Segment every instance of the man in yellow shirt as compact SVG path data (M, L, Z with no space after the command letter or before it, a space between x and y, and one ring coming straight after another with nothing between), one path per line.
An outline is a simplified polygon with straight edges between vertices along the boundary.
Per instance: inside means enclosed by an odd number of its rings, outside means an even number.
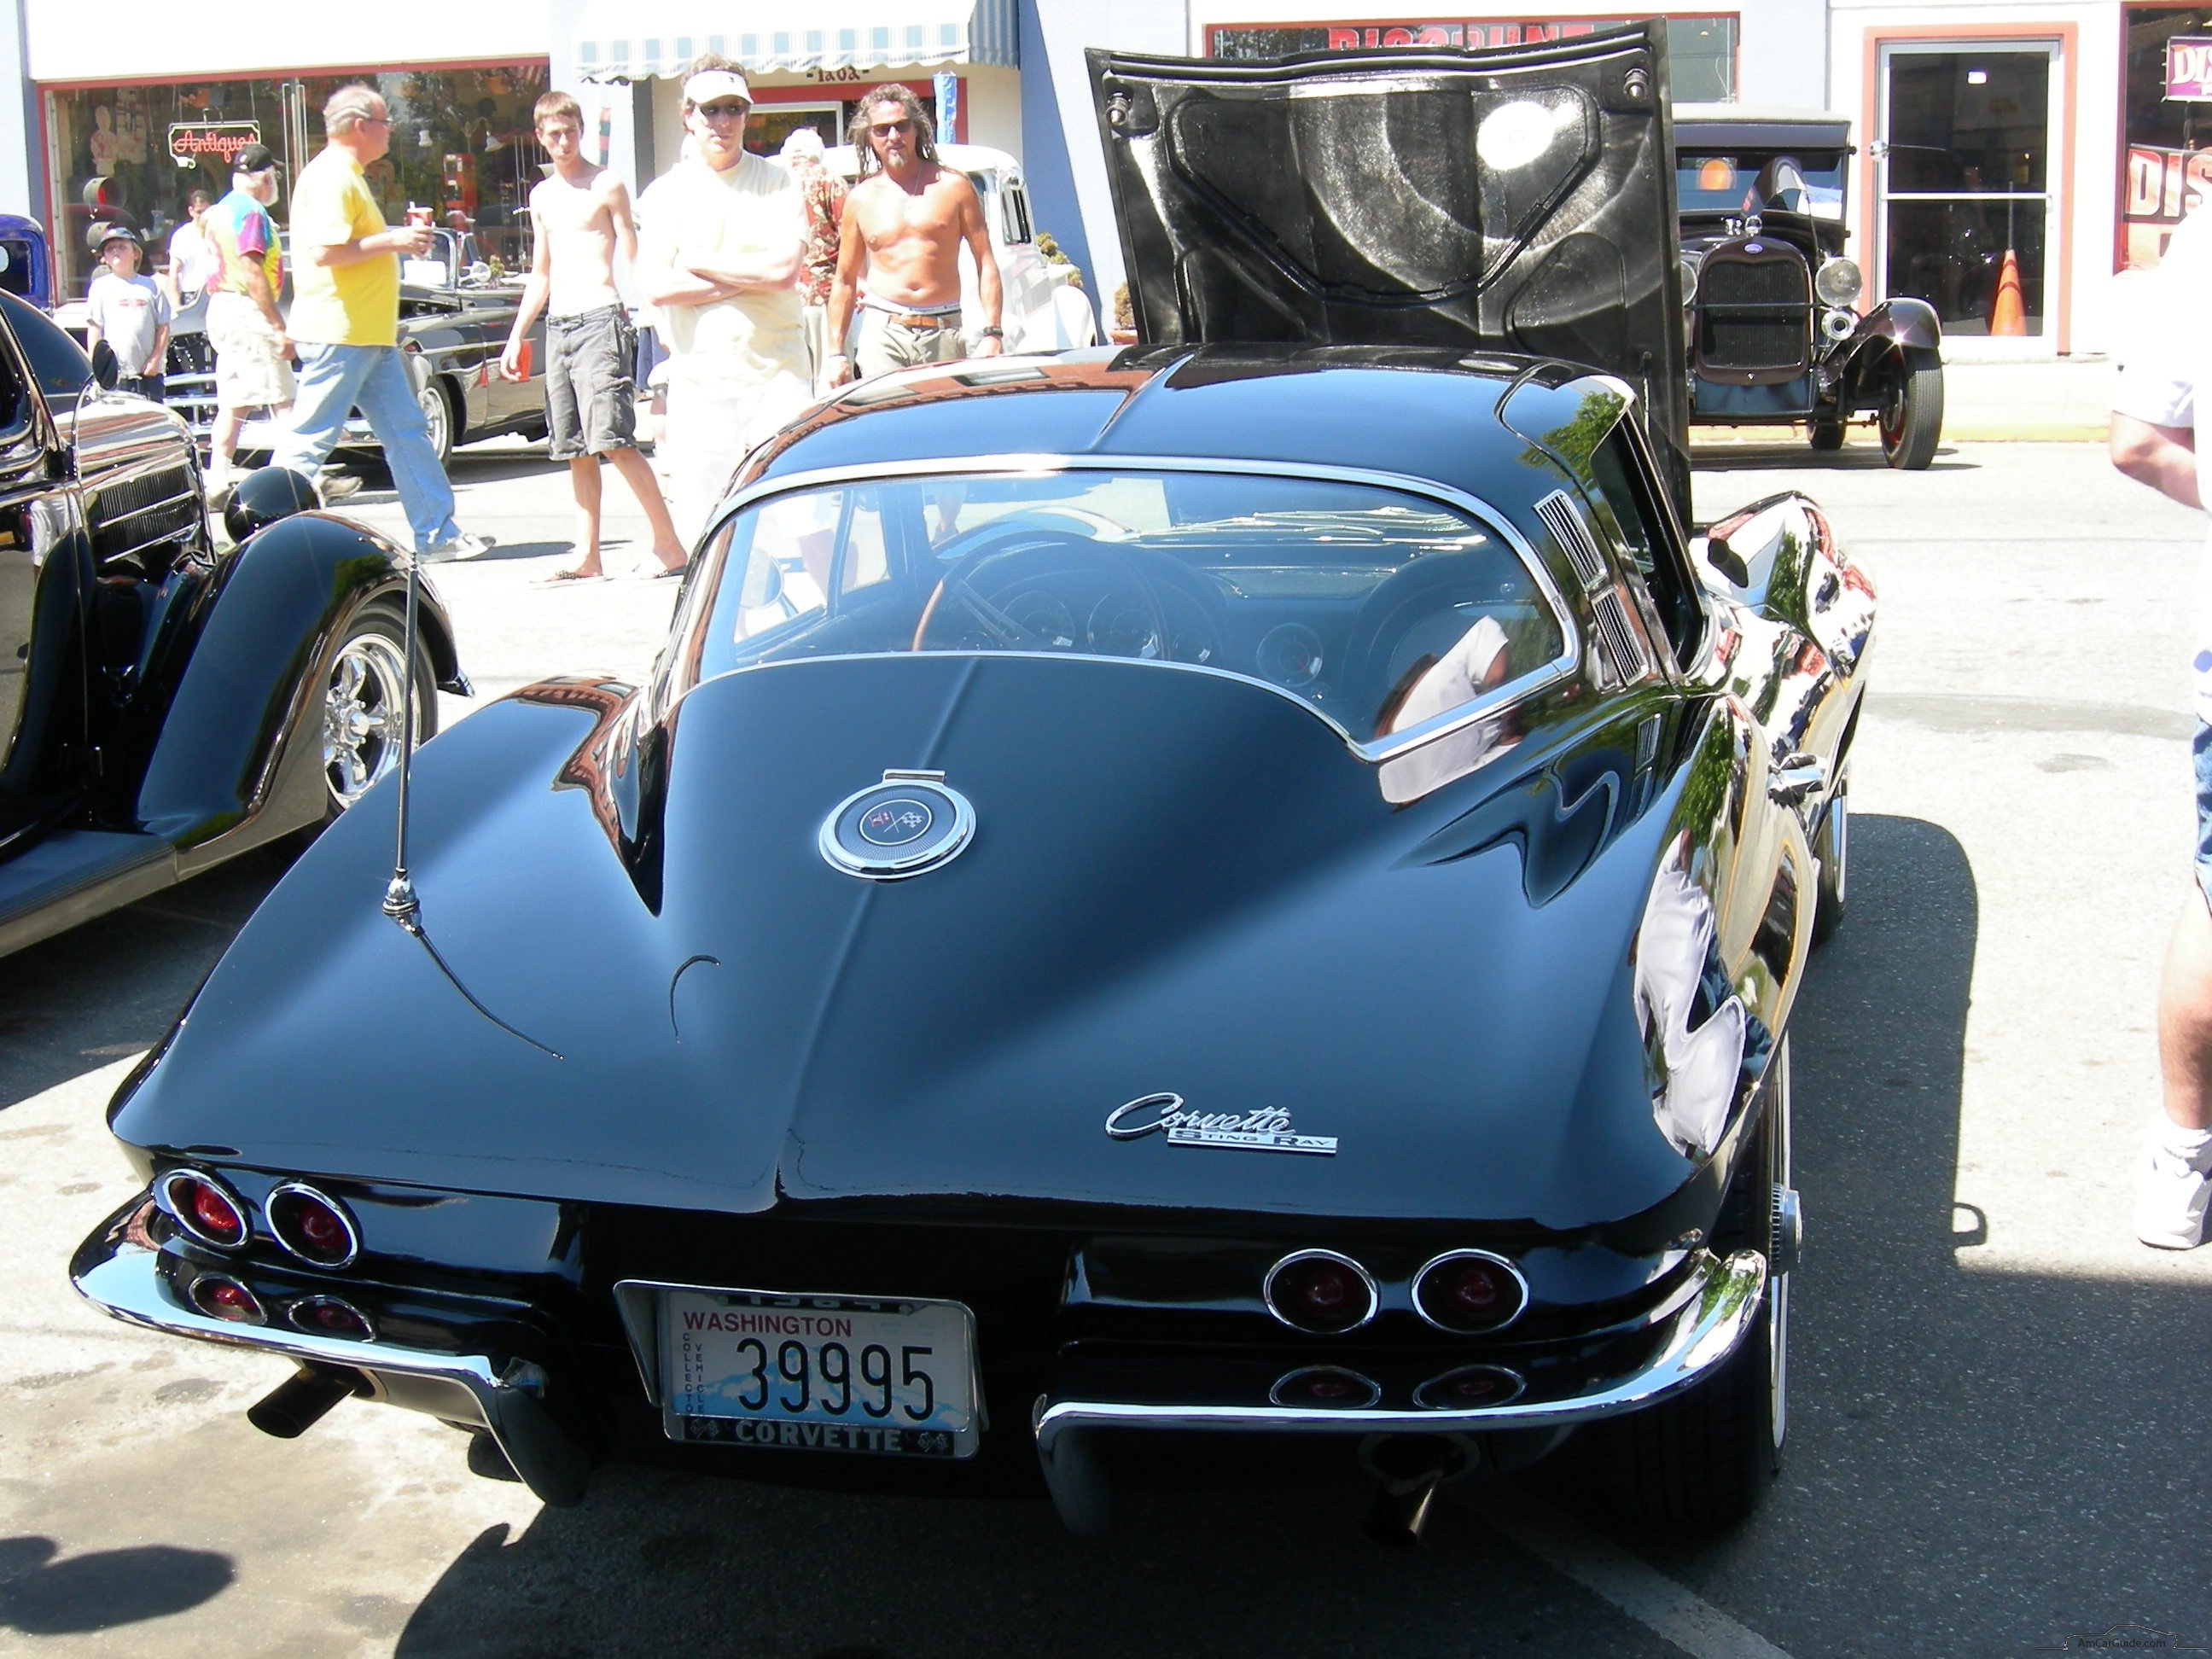
M424 418L397 345L400 254L421 255L433 241L427 227L388 228L365 180L365 169L389 149L391 125L386 101L372 88L356 84L340 88L324 107L328 146L301 170L294 185L291 218L295 295L288 330L301 359L291 425L276 446L271 462L315 478L340 435L350 409L358 407L376 434L409 520L417 555L428 560L473 556L487 544L454 525L452 487L430 444Z

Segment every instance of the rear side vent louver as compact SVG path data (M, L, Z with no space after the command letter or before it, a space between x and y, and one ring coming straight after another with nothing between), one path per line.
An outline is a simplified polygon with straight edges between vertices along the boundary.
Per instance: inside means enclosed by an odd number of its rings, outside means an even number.
M1585 591L1595 589L1604 578L1603 560L1589 529L1564 492L1556 491L1537 502L1535 511L1562 546Z
M1619 682L1627 684L1643 677L1646 670L1645 658L1618 592L1609 591L1597 595L1592 605L1602 652Z

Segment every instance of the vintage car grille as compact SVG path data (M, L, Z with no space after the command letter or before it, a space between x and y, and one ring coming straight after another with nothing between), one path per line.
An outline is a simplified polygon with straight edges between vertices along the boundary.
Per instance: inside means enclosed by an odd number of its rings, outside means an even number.
M1697 299L1698 312L1693 348L1698 372L1734 379L1783 380L1804 373L1808 366L1812 328L1812 295L1808 267L1798 251L1787 245L1747 240L1716 249L1702 263Z

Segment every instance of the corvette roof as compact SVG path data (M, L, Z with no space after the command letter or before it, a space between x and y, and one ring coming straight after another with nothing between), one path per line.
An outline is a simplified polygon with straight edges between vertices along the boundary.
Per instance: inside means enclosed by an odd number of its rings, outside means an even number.
M855 386L805 416L751 457L742 482L811 471L1010 455L1182 458L1354 468L1431 479L1500 504L1558 486L1559 471L1531 442L1582 411L1588 371L1564 364L1510 356L1473 357L1441 349L1243 347L1094 349L1048 357L985 359L908 371ZM1512 426L1499 418L1509 392Z

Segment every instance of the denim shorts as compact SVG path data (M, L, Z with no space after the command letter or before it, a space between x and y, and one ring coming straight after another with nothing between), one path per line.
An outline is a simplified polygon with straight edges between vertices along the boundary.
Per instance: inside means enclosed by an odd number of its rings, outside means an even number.
M551 459L565 459L635 447L635 334L623 307L617 304L586 313L549 318L545 394Z
M2209 904L2212 904L2212 726L2198 720L2192 741L2192 757L2196 785L2197 838L2194 859L2195 875Z

